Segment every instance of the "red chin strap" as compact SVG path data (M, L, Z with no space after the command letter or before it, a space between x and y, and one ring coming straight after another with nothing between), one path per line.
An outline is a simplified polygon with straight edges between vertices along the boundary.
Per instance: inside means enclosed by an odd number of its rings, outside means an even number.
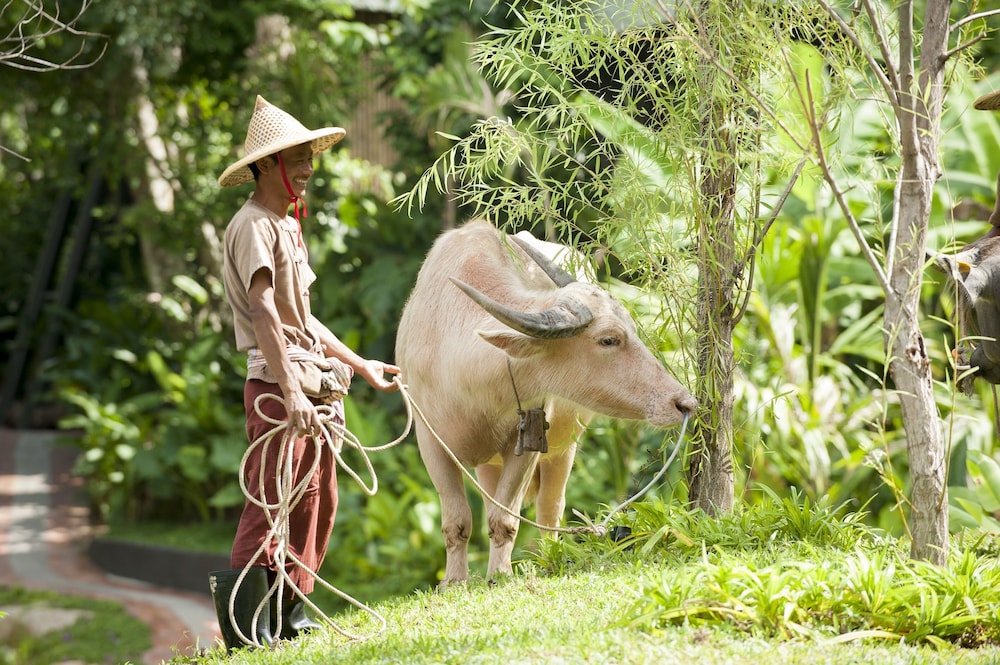
M290 182L287 176L281 154L276 154L279 165L281 175L287 192L290 197L290 204L294 204L295 208L294 214L296 221L300 221L300 213L299 208L302 208L301 216L306 218L308 214L305 202L294 193Z

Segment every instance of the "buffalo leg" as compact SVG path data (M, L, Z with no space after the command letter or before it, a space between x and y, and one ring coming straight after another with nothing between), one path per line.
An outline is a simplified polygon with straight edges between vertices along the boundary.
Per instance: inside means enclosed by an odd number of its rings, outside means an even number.
M490 551L488 569L488 575L492 577L497 574L508 574L512 571L511 556L519 525L518 518L525 493L538 460L539 452L526 452L519 456L513 455L513 444L508 449L493 495L496 501L509 509L509 513L487 500L486 509L490 541Z
M452 583L466 582L468 575L468 557L467 552L472 526L472 515L465 492L462 472L421 423L416 423L415 427L421 456L440 499L442 530L446 547L446 564L445 575L441 582L442 588Z
M565 505L565 492L569 476L572 469L576 451L576 444L574 443L561 452L548 454L542 456L539 463L539 484L536 502L536 512L537 520L540 524L551 527L556 527L561 523ZM544 536L551 532L543 532Z

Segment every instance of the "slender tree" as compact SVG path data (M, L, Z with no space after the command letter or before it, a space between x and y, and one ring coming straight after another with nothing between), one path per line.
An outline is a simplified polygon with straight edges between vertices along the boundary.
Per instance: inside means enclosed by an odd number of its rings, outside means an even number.
M445 187L477 212L499 222L550 229L563 242L577 242L606 260L614 274L639 283L667 304L650 335L659 346L682 345L672 364L690 378L700 403L689 458L689 500L710 514L730 510L734 500L733 440L733 384L736 365L731 335L745 309L755 249L768 225L759 220L761 174L786 158L761 149L760 136L774 117L774 91L746 93L747 85L763 85L776 63L772 56L788 43L799 15L775 3L750 0L735 3L710 0L696 3L640 2L627 6L586 2L542 3L525 12L519 28L494 31L476 55L488 80L513 92L518 113L511 118L485 118L438 161L408 197L419 204L432 184ZM766 118L756 106L767 106Z
M942 110L947 87L945 74L949 61L983 35L967 40L961 28L988 17L989 13L970 16L951 25L951 0L904 1L896 4L895 14L884 11L883 5L869 0L857 4L857 10L849 14L826 0L819 0L837 31L859 54L865 81L873 81L872 92L886 111L886 129L893 138L899 157L888 244L880 250L866 237L843 192L849 186L833 167L817 124L813 124L812 152L885 296L883 324L888 374L900 402L907 442L911 485L909 530L912 539L911 556L941 564L947 559L948 543L947 451L933 389L930 360L921 328L920 295L934 186L942 173L939 159ZM802 100L812 108L811 90L803 89Z
M913 2L900 3L898 10L900 36L896 72L886 62L892 84L886 90L897 119L901 159L894 205L895 221L884 272L875 269L886 295L884 326L889 371L901 400L910 466L912 514L911 518L912 556L942 564L946 561L948 539L946 461L939 416L933 392L930 362L920 327L919 298L934 184L940 176L939 154L940 124L944 93L944 74L947 57L950 0L932 0L926 4L921 50L917 52ZM868 11L877 34L885 34L874 12Z
M736 201L740 152L736 142L736 134L743 122L739 104L734 104L733 83L725 78L715 65L722 60L722 51L728 32L720 12L730 12L738 17L742 8L739 4L725 8L718 3L701 2L696 17L706 52L698 69L697 89L709 92L698 110L703 134L698 155L701 165L701 177L697 205L701 219L698 228L698 293L695 329L703 331L697 342L697 394L705 404L695 432L695 440L688 468L689 498L692 504L711 514L730 511L734 498L734 473L732 463L733 431L733 386L735 367L732 333L737 321L737 288L743 272L738 263ZM745 74L754 69L754 62L744 62L741 66Z

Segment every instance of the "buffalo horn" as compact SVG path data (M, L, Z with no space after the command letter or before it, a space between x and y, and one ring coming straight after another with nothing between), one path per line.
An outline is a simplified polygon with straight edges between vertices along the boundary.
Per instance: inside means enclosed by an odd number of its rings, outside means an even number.
M555 264L533 246L515 235L510 237L521 249L525 251L534 262L538 264L557 286L564 287L577 280L572 275Z
M571 337L579 333L593 321L593 315L589 308L573 297L560 297L552 307L542 312L521 312L502 305L466 283L455 278L451 278L452 282L497 320L522 333L536 338L551 339Z

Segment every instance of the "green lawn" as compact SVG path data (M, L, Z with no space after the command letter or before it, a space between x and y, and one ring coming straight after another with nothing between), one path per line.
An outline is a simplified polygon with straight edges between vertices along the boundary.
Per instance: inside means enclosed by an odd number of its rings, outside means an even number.
M842 643L804 638L786 640L767 637L750 627L677 625L651 629L621 624L622 617L637 600L638 583L662 573L661 567L636 564L552 577L523 573L492 587L480 581L438 592L422 592L375 606L388 622L382 634L351 644L333 630L308 636L271 651L239 652L228 658L219 650L199 660L180 660L176 663L235 663L281 665L327 664L354 665L381 663L404 664L502 665L527 664L605 664L696 663L700 665L757 664L761 665L846 664L882 665L983 664L1000 662L1000 648L970 650L954 647L904 646L898 640L860 639ZM368 636L378 627L369 617L354 613L332 617L344 630Z
M228 554L231 547L237 524L208 522L204 523L186 523L182 524L163 522L145 522L130 524L113 524L108 527L106 537L152 545L163 546L193 551Z
M822 663L895 665L1000 663L1000 566L997 536L967 532L954 538L946 567L910 560L908 544L865 525L859 513L846 513L825 503L766 495L761 501L717 518L658 501L635 504L626 519L632 536L620 541L597 535L541 539L535 554L524 553L513 575L490 584L480 578L442 591L416 591L373 604L385 621L385 629L370 615L356 610L332 616L337 626L267 650L226 655L221 649L176 663L298 665L311 663L366 664L514 664L603 663L619 665L655 663L794 665ZM364 639L347 640L345 632Z
M0 665L46 665L65 662L84 663L113 663L138 662L141 654L151 648L150 630L147 625L128 614L120 604L45 591L26 590L18 587L0 587L0 614L8 615L0 618L0 631L5 637L0 643ZM83 610L74 624L48 632L33 625L31 630L13 615L14 608L55 609Z

